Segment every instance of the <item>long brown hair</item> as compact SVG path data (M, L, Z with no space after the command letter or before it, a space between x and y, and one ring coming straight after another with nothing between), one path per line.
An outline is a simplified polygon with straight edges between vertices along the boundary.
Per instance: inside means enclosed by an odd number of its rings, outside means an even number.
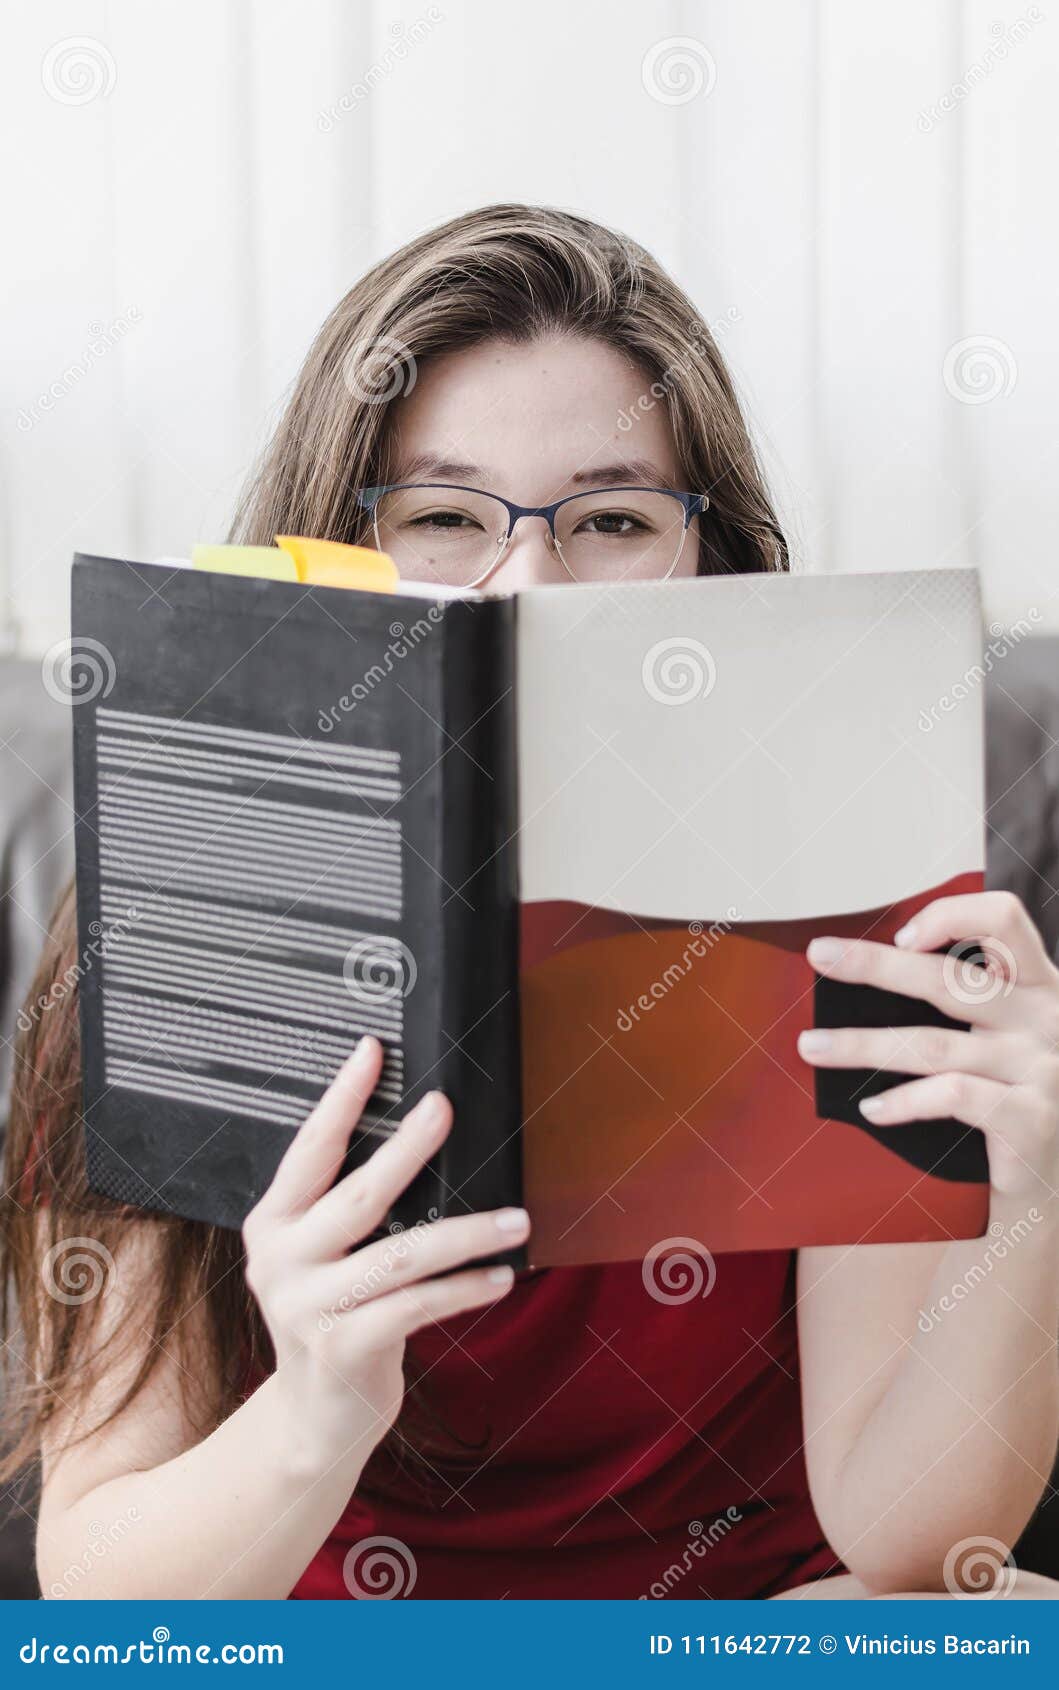
M0 1265L5 1289L0 1312L5 1349L4 1437L0 1477L18 1474L36 1457L42 1435L57 1416L73 1414L80 1438L99 1428L81 1422L79 1409L101 1378L128 1362L127 1383L106 1417L113 1419L137 1396L164 1354L176 1356L188 1385L186 1413L204 1436L235 1406L249 1377L270 1362L267 1333L244 1279L239 1234L174 1217L147 1215L91 1193L87 1186L80 1106L81 1078L77 982L94 960L79 953L74 890L71 884L60 897L28 997L18 1019L3 1194L0 1198ZM154 1280L137 1295L137 1321L104 1335L103 1301L134 1233L149 1246Z
M703 573L772 571L788 567L788 553L726 366L706 321L648 251L627 237L581 217L549 208L497 204L465 215L422 235L372 269L337 305L316 336L277 430L240 507L232 536L251 544L271 544L276 533L293 532L346 541L361 538L365 522L354 493L386 481L387 404L408 389L424 359L498 338L522 343L555 331L600 340L627 354L644 373L643 406L664 405L689 489L710 494L709 518L701 524ZM618 421L618 427L635 428L636 415Z
M644 404L664 404L689 489L710 493L709 520L702 523L700 568L706 573L786 569L787 552L726 367L704 319L650 255L625 236L560 210L502 204L469 213L411 242L368 273L333 310L312 346L271 444L245 494L232 537L266 545L281 531L343 540L363 537L354 490L386 479L387 413L425 359L497 337L522 341L553 331L600 339L628 354L645 374ZM237 1407L250 1379L272 1365L267 1332L244 1280L242 1244L238 1234L175 1218L143 1215L88 1192L81 1127L77 981L90 960L78 954L73 890L61 900L19 1028L4 1191L0 1204L0 1269L17 1296L2 1298L6 1338L17 1318L20 1332L7 1395L9 1430L1 1475L15 1472L36 1454L42 1434L58 1413L74 1417L76 1438L97 1431L79 1413L93 1387L126 1359L125 1388L103 1425L134 1401L165 1354L175 1354L184 1372L189 1422L205 1435ZM90 1295L94 1276L107 1273L134 1236L149 1245L154 1272L138 1293L136 1324L117 1331L100 1319L102 1298ZM419 1416L406 1404L397 1431Z

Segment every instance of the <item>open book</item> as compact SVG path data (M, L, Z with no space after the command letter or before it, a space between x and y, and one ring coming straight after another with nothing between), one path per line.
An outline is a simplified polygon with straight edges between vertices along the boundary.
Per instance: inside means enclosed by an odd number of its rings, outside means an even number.
M92 1188L118 1199L235 1227L265 1187L287 1142L361 1034L376 1034L387 1052L381 1082L349 1157L361 1160L425 1091L442 1088L456 1106L451 1139L395 1211L394 1224L524 1200L532 1216L535 1266L634 1258L675 1239L718 1251L975 1236L988 1216L983 1138L953 1121L873 1130L857 1105L899 1076L809 1070L794 1045L803 1026L939 1022L925 1004L815 978L803 952L814 933L887 938L933 895L981 886L984 854L979 600L974 572L738 577L531 589L511 598L349 589L79 556L73 574L73 648L96 654L99 683L74 711L79 914L82 942L101 954L81 983L88 1169Z

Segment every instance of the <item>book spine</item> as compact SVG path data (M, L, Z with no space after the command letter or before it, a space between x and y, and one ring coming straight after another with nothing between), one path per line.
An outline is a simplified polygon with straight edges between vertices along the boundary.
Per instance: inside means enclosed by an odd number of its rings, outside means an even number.
M441 941L440 1040L437 1084L454 1103L455 1121L437 1166L437 1207L442 1214L475 1212L522 1202L520 1025L519 1021L519 918L515 599L499 598L476 603L454 602L445 609L442 686L444 734L440 867ZM522 1266L524 1252L510 1252L504 1259Z

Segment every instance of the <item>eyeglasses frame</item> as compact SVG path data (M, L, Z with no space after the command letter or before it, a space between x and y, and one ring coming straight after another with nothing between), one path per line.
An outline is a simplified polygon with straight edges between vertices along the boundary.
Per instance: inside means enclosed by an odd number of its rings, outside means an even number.
M468 587L477 586L495 572L509 547L517 523L524 517L541 517L546 520L554 550L571 580L578 581L564 558L555 530L556 514L567 504L596 494L629 492L658 493L677 500L684 512L683 535L666 575L653 579L666 580L672 574L683 547L683 539L694 517L705 513L710 505L709 495L634 484L623 486L585 490L540 507L520 505L485 489L452 484L414 482L367 487L355 490L354 497L359 507L370 514L376 540L378 544L377 507L384 495L400 491L433 488L439 491L455 491L489 497L504 507L508 514L508 530L493 562Z

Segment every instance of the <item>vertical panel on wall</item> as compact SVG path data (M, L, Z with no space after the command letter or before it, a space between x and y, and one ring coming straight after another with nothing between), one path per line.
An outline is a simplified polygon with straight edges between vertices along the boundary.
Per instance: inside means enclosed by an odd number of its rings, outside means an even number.
M138 333L113 285L108 165L113 108L123 89L122 68L103 4L61 2L57 5L10 8L5 15L6 50L0 57L0 136L3 142L5 244L0 354L4 376L3 482L6 511L0 534L8 605L4 628L30 650L42 650L65 633L68 620L65 585L71 550L88 529L114 530L122 519L124 465L116 434L124 332Z
M866 28L864 11L835 0L821 0L821 323L823 385L824 521L809 543L816 568L866 570L968 563L956 424L942 374L946 350L956 338L959 263L958 124L929 115L956 75L959 0L928 7L901 0Z
M114 114L114 270L118 293L135 301L143 321L127 344L124 443L129 469L130 511L122 535L96 534L85 538L101 549L127 548L136 554L179 550L205 528L205 515L244 409L243 379L239 356L253 308L253 290L237 257L244 249L250 211L240 192L239 124L246 108L231 4L182 6L165 1L149 9L122 3L113 8L116 54L128 70Z
M797 564L815 552L804 540L819 529L819 371L816 321L817 185L817 0L759 0L753 7L684 2L679 9L684 57L706 65L707 87L672 113L678 136L685 279L712 323L722 352L732 365Z
M365 111L342 99L362 27L352 13L328 0L311 0L294 18L280 0L248 8L236 0L142 8L124 0L114 9L116 50L128 67L126 99L114 111L114 264L119 294L136 300L144 322L127 346L128 381L124 443L133 503L120 536L99 535L94 543L151 554L186 550L199 537L223 538L243 481L318 324L361 265L370 165Z
M115 54L127 68L120 100L114 101L114 268L118 295L135 302L143 320L126 344L126 389L123 422L132 507L122 534L94 533L85 538L103 550L128 548L140 556L185 551L196 538L221 538L230 494L249 434L255 399L259 296L254 239L258 209L248 170L252 105L246 33L253 15L235 1L163 0L147 8L123 0L113 7Z
M1007 23L983 0L969 0L958 83L960 113L965 135L965 276L961 316L953 335L967 343L952 376L964 450L972 558L983 570L989 606L1005 624L1026 617L1028 625L1059 627L1059 513L1055 493L1059 453L1059 337L1057 333L1057 277L1059 273L1059 222L1055 211L1059 163L1059 127L1056 120L1055 91L1059 69L1059 25L1038 6L1016 7Z
M521 14L480 0L445 0L436 8L417 0L403 10L405 53L398 60L382 6L375 9L374 62L387 68L372 97L378 224L387 247L463 209L500 200L551 201L629 230L668 259L680 234L675 189L675 132L670 110L649 99L642 81L642 60L653 42L673 31L671 5L655 0L621 12L605 0L543 0ZM431 25L431 9L443 14Z
M302 0L295 18L286 0L267 0L248 10L252 114L248 188L255 204L254 253L258 307L258 341L250 350L257 381L256 405L262 432L269 426L321 322L376 255L372 215L373 204L370 89L362 78L370 62L370 8L339 5L333 0Z

